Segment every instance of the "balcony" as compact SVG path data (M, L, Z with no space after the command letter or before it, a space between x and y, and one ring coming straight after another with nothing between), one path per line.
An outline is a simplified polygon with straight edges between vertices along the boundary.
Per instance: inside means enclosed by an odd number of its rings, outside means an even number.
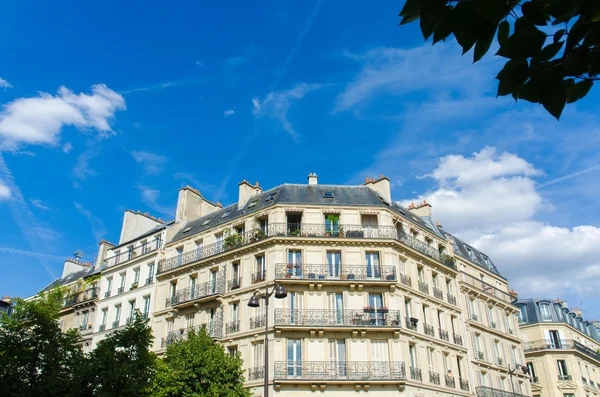
M436 385L440 385L440 377L439 373L429 371L429 382Z
M463 341L462 336L455 334L453 334L453 339L455 344L459 345L463 345Z
M148 285L153 283L154 279L152 276L150 277L148 277L145 281L145 285Z
M172 296L166 299L166 307L173 306L173 307L211 297L225 293L225 281L223 276L218 279L199 284L193 287L189 287L178 291Z
M572 340L537 340L539 341L527 342L524 345L524 352L532 352L546 350L574 350L579 352L599 362L600 362L600 353L597 352L576 341Z
M435 336L434 328L432 325L424 324L424 333L429 336Z
M273 223L264 228L259 228L236 235L235 244L227 244L221 241L159 261L158 268L159 274L203 259L271 237L297 237L339 239L378 239L395 240L455 270L456 268L453 258L439 253L436 249L424 242L399 230L394 226L382 226L338 225L337 228L327 227L323 224L311 224Z
M450 294L447 294L447 299L448 303L453 304L451 305L457 306L457 301L455 296Z
M102 332L106 330L106 324L103 324L99 326L99 331L97 332Z
M240 328L240 322L238 319L237 321L233 321L229 323L226 324L226 334L230 334L232 333L239 332Z
M437 287L433 287L433 291L434 297L438 299L443 300L443 292L439 289Z
M207 333L211 338L218 339L222 338L222 319L218 319L211 322L188 328L183 328L178 331L172 331L168 333L166 337L162 338L161 344L161 348L165 348L172 343L173 343L187 339L188 334L193 331L197 333L203 329L205 329Z
M119 320L117 320L112 323L112 328L115 329L113 328L118 328L119 326Z
M418 284L418 288L420 292L427 294L429 294L429 288L428 284L425 283L421 281L419 281Z
M156 239L151 242L147 242L146 244L142 244L135 246L130 250L125 251L107 258L106 259L103 264L102 270L119 265L120 265L155 251L159 249L162 242L161 240L156 240Z
M413 331L417 331L417 329L418 319L411 317L406 317L405 319L405 323L407 328L413 330Z
M249 323L250 330L251 329L253 329L265 327L265 315L260 315L262 316L257 316L250 318Z
M460 378L459 377L459 381L461 390L465 391L469 391L469 385L468 380Z
M109 298L111 295L111 291L106 291L104 295L104 298Z
M410 367L410 377L413 381L414 380L422 381L422 373L421 369L413 367Z
M241 286L241 278L237 277L228 281L228 291L239 289Z
M65 298L63 308L69 308L73 306L89 302L98 299L98 295L99 289L98 287L94 288L91 288L71 294Z
M445 383L446 387L453 388L457 387L456 386L455 379L453 376L449 375L445 375Z
M296 264L292 265L286 264L276 264L275 271L275 279L307 280L311 281L315 280L350 281L383 281L395 283L397 279L396 272L396 267L392 265L369 266L365 265L352 265L304 264Z
M264 366L258 366L260 367L256 367L248 369L248 373L247 380L253 380L264 379Z
M526 395L518 393L514 393L502 390L489 387L481 386L477 386L475 390L476 397L529 397Z
M328 381L334 382L355 381L366 381L370 382L385 381L402 381L406 380L405 364L403 362L375 361L347 361L343 362L327 361L275 361L274 378L277 381L287 380Z
M400 283L410 288L412 288L412 284L411 277L403 273L400 273L399 277Z
M510 294L482 281L479 279L461 270L460 275L460 281L465 284L475 289L479 292L483 292L488 295L496 298L504 302L512 305L515 298Z
M252 274L251 280L252 278L252 283L254 284L265 281L266 279L266 271L263 270Z
M124 292L125 288L126 287L122 286L118 288L117 293L118 294L120 294Z
M449 341L449 335L448 331L444 330L441 328L439 328L439 335L440 339L445 341Z
M572 376L570 375L560 375L560 373L558 376L558 380L561 381L570 381L572 380Z
M401 319L399 311L393 311L385 310L369 312L365 312L365 309L361 310L311 309L300 310L294 309L276 309L274 324L278 327L286 326L297 327L352 327L401 328Z

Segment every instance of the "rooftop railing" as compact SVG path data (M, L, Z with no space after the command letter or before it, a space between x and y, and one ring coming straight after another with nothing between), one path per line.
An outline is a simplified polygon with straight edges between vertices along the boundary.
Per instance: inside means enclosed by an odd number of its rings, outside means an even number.
M460 281L483 292L487 294L495 297L507 303L511 304L516 299L512 295L493 286L461 270L460 275Z
M370 381L387 380L395 380L402 381L406 380L406 371L404 362L384 361L280 361L276 361L274 371L274 379L281 380L289 379L343 381L346 380L366 380Z
M513 393L511 392L484 386L475 387L475 392L477 397L528 397L527 395L519 393Z
M524 352L531 352L545 350L575 350L599 362L600 362L600 353L597 352L576 341L572 340L541 340L529 342L525 342L524 347Z
M224 294L225 290L225 281L224 277L220 277L216 280L213 280L180 290L179 290L172 296L166 299L166 307L172 306L176 306L180 304L204 298L214 295Z
M162 240L153 239L145 244L141 244L132 247L132 250L129 250L128 247L120 247L120 249L124 251L119 253L105 259L102 268L103 270L107 268L113 267L127 262L136 259L136 258L158 250L162 244Z
M344 327L388 327L401 328L401 322L400 311L383 309L379 311L366 309L361 310L335 309L276 309L274 324L277 326L309 326Z
M320 264L276 264L275 269L275 279L300 279L339 280L379 281L379 280L395 282L397 278L396 273L396 267L393 265L375 265L371 266L363 265L352 265L340 264L336 265Z
M230 238L226 241L221 241L159 261L158 273L162 273L214 255L258 241L266 238L286 236L295 237L313 237L337 239L345 238L352 239L390 239L399 241L413 249L454 269L456 268L453 258L440 252L432 246L398 229L394 226L331 225L319 224L273 223L263 228L258 228L236 235L236 238Z

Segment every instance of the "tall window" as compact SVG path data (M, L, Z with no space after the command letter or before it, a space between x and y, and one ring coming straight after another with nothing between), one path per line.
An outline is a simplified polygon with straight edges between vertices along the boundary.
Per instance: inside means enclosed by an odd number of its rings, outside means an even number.
M375 252L367 252L366 255L366 273L367 278L376 278L376 279L380 278L381 274L380 264L379 259L379 253Z
M339 278L341 271L341 252L337 251L327 251L326 253L328 269L328 276L332 278Z
M115 328L119 326L120 322L121 309L121 305L119 304L120 305L115 305L115 316L113 324L113 328Z
M550 309L550 305L546 303L540 303L538 304L541 316L542 321L551 321L552 317Z
M134 249L133 245L131 245L127 247L127 256L128 260L133 258L134 253Z
M129 302L129 316L128 321L133 321L135 312L136 301L134 300L133 300Z
M344 307L343 302L343 295L340 293L328 293L328 305L329 309L335 311L335 324L343 324L343 311Z
M288 372L288 376L301 376L302 364L302 356L301 339L288 339L287 350L287 358Z
M526 363L528 370L529 368L529 373L533 382L536 383L537 383L538 379L535 369L534 365L532 362L528 362Z
M256 257L256 280L254 281L264 281L266 278L266 268L265 257L264 255L260 255Z
M176 295L177 287L177 283L176 281L172 281L170 285L169 297L174 298Z
M150 296L146 296L142 299L144 300L143 313L143 317L146 318L148 317L150 310Z
M82 320L80 325L81 329L87 329L87 326L89 318L89 311L87 310L82 312Z
M149 284L153 281L154 274L154 270L155 264L156 263L152 262L148 264L148 270L146 283Z
M103 329L107 326L106 325L108 314L108 309L106 308L104 309L102 309L101 322L101 326Z
M570 380L571 377L570 377L565 360L557 360L557 364L559 375L559 379L562 380Z
M370 314L371 322L373 322L377 325L384 325L384 318L385 314L381 311L384 307L383 302L383 297L381 293L372 294L374 293L369 293L369 306L374 309L374 312Z
M239 304L237 303L232 303L230 307L231 309L231 321L233 322L237 322L239 319Z
M148 244L146 240L145 240L141 242L141 250L142 254L146 254L149 250L148 248Z
M155 241L155 245L156 249L160 249L162 245L162 239L161 235L156 235L154 239Z
M167 333L173 332L174 326L174 319L168 319L166 323L167 331Z
M288 250L288 274L298 276L302 275L301 263L302 265L302 251L298 250Z
M253 359L254 367L264 367L264 341L260 341L253 344Z
M120 276L120 287L118 292L120 293L124 292L125 286L126 277L126 273L121 273Z
M216 270L212 270L211 273L211 293L213 293L214 294L218 292L218 271Z
M428 370L431 372L435 372L434 368L434 364L433 349L429 347L427 349L428 366Z
M332 365L331 366L331 375L335 378L342 377L346 376L346 345L344 339L331 339L328 341L329 353L329 361Z
M188 329L192 329L194 327L195 317L195 313L190 313L186 315L186 325Z
M120 252L121 251L118 250L114 251L115 257L115 264L119 264L120 262Z
M107 277L107 281L105 297L109 297L111 295L112 287L113 278L112 276L108 278Z
M134 284L138 284L139 283L140 275L140 269L139 267L134 269Z
M235 288L239 288L241 283L240 267L240 263L238 262L233 262L232 265L232 289Z
M412 316L411 303L411 299L407 298L405 298L404 302L405 314L407 318L413 317Z
M339 214L325 214L324 217L325 227L325 231L331 233L338 233L339 231Z
M410 364L411 368L418 368L418 363L416 351L416 348L414 344L409 344L409 352Z
M522 306L519 308L518 319L519 323L523 323L527 321L526 310L526 306Z

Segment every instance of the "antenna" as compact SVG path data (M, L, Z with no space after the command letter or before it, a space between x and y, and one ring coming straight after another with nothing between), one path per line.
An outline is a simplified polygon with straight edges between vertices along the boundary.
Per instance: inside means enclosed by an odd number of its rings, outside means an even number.
M75 250L74 256L76 260L77 264L81 258L82 258L84 254L83 251L79 250L77 250L76 252Z

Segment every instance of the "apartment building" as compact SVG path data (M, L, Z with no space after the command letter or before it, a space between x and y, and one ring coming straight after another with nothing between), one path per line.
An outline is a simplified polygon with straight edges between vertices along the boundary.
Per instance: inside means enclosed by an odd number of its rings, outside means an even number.
M516 303L519 308L519 322L522 335L525 341L524 346L527 363L532 381L532 392L534 396L567 397L587 397L600 395L600 322L584 320L580 309L570 309L565 301L546 299L520 299Z
M343 393L365 392L387 395L431 396L436 395L471 396L531 395L517 323L517 310L506 279L501 276L489 257L448 233L431 219L431 206L426 203L404 207L392 201L389 180L382 176L359 186L319 185L317 176L310 173L307 184L285 184L265 191L257 184L240 182L238 201L224 208L205 199L199 192L188 187L180 189L175 223L169 228L163 257L158 259L152 325L156 339L153 349L162 354L169 343L186 337L190 330L203 327L232 354L241 354L247 373L247 385L256 396L261 396L266 366L269 370L268 383L272 391L298 397L324 391ZM247 306L252 295L278 283L287 290L286 298L271 300L266 314L264 299L256 309ZM265 325L268 317L269 359L265 367Z
M11 315L12 311L12 303L13 305L12 299L8 296L3 296L0 300L0 318L5 314L9 316Z
M95 313L95 330L93 338L92 348L110 332L123 327L129 322L133 320L136 311L140 312L144 318L152 318L156 266L160 252L166 238L166 232L172 222L164 222L145 213L127 210L124 214L119 243L114 245L104 240L100 242L97 258L97 267L100 273L98 309Z

